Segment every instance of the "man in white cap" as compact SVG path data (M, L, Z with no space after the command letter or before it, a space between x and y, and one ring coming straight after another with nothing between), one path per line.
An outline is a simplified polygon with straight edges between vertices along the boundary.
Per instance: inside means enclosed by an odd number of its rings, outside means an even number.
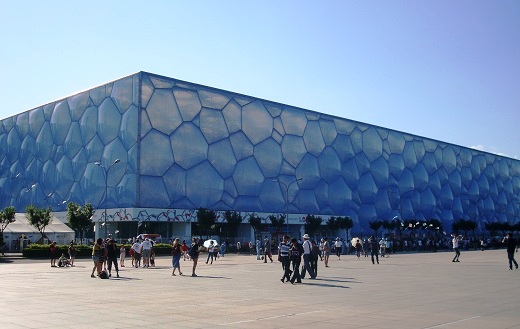
M301 275L302 280L306 276L306 272L308 272L311 279L315 279L317 277L316 276L313 270L312 270L310 262L311 258L311 254L312 246L308 234L304 234L303 239L304 241L302 246L304 251L303 256L304 264L302 268Z

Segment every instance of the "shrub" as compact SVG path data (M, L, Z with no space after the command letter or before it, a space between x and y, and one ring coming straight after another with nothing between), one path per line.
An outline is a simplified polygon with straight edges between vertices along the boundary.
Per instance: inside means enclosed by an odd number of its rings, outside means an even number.
M32 244L27 247L23 249L22 253L24 257L31 258L50 258L50 253L49 249L50 245L42 244ZM91 256L92 252L92 247L87 245L75 245L77 253L77 257ZM63 253L68 257L68 245L56 245L56 254L58 258Z

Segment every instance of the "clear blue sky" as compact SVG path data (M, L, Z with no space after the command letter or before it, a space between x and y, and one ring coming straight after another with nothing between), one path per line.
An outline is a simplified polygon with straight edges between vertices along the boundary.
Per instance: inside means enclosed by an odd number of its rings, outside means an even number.
M2 119L69 95L141 70L330 114L520 159L520 0L362 1L267 0L263 1L33 1L0 1L0 115Z

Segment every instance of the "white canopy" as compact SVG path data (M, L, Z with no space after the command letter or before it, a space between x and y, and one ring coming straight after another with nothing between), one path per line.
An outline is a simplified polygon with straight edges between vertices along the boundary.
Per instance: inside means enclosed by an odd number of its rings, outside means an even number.
M31 225L26 217L25 213L15 213L15 222L9 224L4 231L4 241L7 245L7 249L13 251L13 243L21 237L26 239L33 243L40 239L41 235L37 228ZM52 216L52 221L45 229L45 234L49 241L55 241L59 244L67 244L75 238L75 232L55 216Z

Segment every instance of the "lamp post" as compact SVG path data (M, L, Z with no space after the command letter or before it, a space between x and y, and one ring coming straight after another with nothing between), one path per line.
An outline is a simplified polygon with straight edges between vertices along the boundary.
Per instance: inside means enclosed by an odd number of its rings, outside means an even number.
M108 174L111 167L116 164L120 162L120 159L116 159L108 168L106 168L99 162L94 163L101 168L103 169L105 180L105 185L104 210L104 222L105 240L107 237L107 211L108 191Z
M285 187L286 191L285 210L286 219L287 223L287 230L286 234L290 233L289 232L289 224L288 215L289 193L290 186L294 183L295 183L302 180L304 178L300 177L292 181L288 184L286 184L281 181L277 179L273 179L272 181L281 184Z

